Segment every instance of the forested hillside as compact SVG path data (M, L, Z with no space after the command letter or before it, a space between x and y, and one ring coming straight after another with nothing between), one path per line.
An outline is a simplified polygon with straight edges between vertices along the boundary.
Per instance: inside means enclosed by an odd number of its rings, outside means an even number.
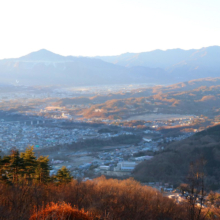
M182 204L177 204L174 200L164 196L157 190L147 186L143 186L138 182L132 179L122 180L107 179L104 177L97 178L92 180L82 181L72 179L69 172L65 167L61 168L55 176L49 176L49 162L47 157L40 156L37 158L34 153L32 148L28 148L23 154L13 150L10 155L3 157L0 161L1 178L0 187L0 218L4 220L37 220L41 219L86 220L138 220L142 219L157 220L164 219L177 220L191 220L193 209L193 219L203 220L214 219L219 216L218 209L206 209L202 210L194 206L186 200ZM207 211L212 215L206 216Z
M152 160L141 162L136 168L134 172L134 177L142 181L156 181L171 182L178 186L181 182L185 182L186 180L190 164L198 159L203 158L206 162L204 167L205 171L205 178L207 190L208 189L216 190L220 188L220 127L219 125L203 131L196 134L191 137L181 141L171 143L167 145L163 151L156 153Z

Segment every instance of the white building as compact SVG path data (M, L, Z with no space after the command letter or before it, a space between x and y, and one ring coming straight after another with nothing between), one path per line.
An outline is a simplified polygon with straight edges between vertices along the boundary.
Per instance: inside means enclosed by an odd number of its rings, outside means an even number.
M133 171L136 165L136 163L134 162L129 162L123 161L125 162L121 162L116 165L118 166L114 168L114 171L129 171L129 172Z

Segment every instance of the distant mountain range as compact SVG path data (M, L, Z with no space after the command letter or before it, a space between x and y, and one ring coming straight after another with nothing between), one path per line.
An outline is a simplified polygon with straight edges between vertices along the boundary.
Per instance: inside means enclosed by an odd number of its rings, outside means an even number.
M140 53L136 54L132 53L128 53L117 56L101 57L97 57L93 58L85 57L62 56L43 49L29 54L25 56L18 58L0 60L0 77L1 83L7 83L14 84L16 83L28 85L56 85L79 86L91 85L116 84L146 83L161 84L168 84L195 79L207 77L216 77L220 76L220 47L214 46L195 50L189 50L187 51L179 49L169 50L165 51L157 50L150 52Z
M96 57L104 61L126 67L135 67L140 66L152 68L158 68L163 69L171 80L184 81L201 78L210 77L220 77L220 46L212 46L210 47L202 48L197 50L195 49L190 50L174 49L164 51L160 50L155 50L150 52L136 53L128 53L117 56L112 56Z
M155 77L159 74L164 75L165 72L156 68L140 67L136 67L128 68L103 61L100 59L84 57L62 56L43 49L39 51L31 53L25 56L18 58L0 60L0 79L2 83L17 83L29 85L58 85L77 86L92 85L115 84L145 83L152 82Z
M130 67L139 66L143 66L151 68L161 68L167 70L171 73L171 69L175 68L178 66L187 65L191 65L196 67L203 66L220 66L219 62L220 60L220 46L213 46L209 47L203 48L197 50L197 49L186 50L178 49L172 49L164 51L162 50L156 50L148 52L136 53L126 53L121 55L115 56L105 56L95 57L110 63L116 64L121 66Z

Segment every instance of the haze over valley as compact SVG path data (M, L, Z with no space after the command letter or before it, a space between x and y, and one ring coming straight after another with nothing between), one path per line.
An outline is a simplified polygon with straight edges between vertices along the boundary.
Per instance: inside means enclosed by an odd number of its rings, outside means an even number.
M117 0L45 1L11 0L0 3L0 25L1 29L0 50L0 219L7 220L143 220L220 220L220 33L220 2L213 0L206 1L192 0L179 1L167 0L146 1L142 0Z
M160 50L135 54L128 53L112 57L96 57L92 58L88 57L61 56L44 49L34 52L19 58L7 59L0 60L0 66L1 82L6 83L24 85L51 85L74 86L80 86L126 84L142 83L153 84L162 84L164 85L196 79L210 77L217 77L220 69L220 46L211 46L213 47L202 48L198 50L189 50L173 49L164 51Z

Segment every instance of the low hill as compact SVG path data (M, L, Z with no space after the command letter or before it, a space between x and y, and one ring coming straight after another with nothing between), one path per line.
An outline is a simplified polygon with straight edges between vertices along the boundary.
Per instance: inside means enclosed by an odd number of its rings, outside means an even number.
M204 79L194 80L182 83L180 83L164 87L160 86L150 88L142 89L135 90L130 93L119 94L115 94L110 96L105 96L106 99L102 99L90 98L90 104L92 104L89 109L83 110L82 113L85 117L98 117L107 118L116 115L121 118L126 118L132 115L141 115L150 113L155 112L161 113L182 114L189 114L200 115L202 114L208 116L213 117L218 115L220 110L220 78L215 78L211 79ZM100 109L99 113L94 114L94 111L98 111L95 109Z
M151 160L143 162L137 166L134 172L134 177L139 180L147 182L158 181L168 182L173 183L177 186L182 182L186 182L186 177L188 173L190 163L193 162L202 157L206 160L205 168L206 180L206 185L207 189L211 189L215 190L220 188L220 125L218 125L198 133L184 140L172 143L166 146L165 150L156 154Z

